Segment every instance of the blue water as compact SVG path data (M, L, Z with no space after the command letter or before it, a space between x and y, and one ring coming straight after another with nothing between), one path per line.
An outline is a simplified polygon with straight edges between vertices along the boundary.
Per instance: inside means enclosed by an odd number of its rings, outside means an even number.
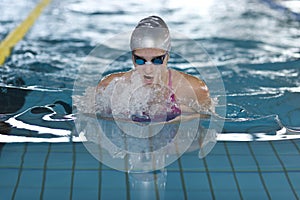
M152 194L156 190L155 197L163 194L165 198L196 199L200 196L206 199L223 199L227 197L233 199L261 197L261 199L272 198L281 198L296 199L300 197L299 179L300 175L299 149L300 109L299 105L300 95L300 37L299 22L295 14L290 14L288 10L277 9L264 1L255 0L221 1L192 1L188 3L177 1L159 1L155 4L151 1L107 1L103 2L70 0L63 1L53 0L28 33L13 49L11 55L1 67L0 86L0 181L1 198L5 199L40 198L79 199L84 196L91 199L101 197L105 199L128 199L139 193L130 183L138 184L128 174L111 170L90 156L78 139L78 134L74 128L74 120L77 116L72 114L72 103L73 85L87 56L97 45L122 32L131 31L139 19L149 15L157 14L164 18L171 30L181 33L202 45L221 74L226 93L226 104L219 103L221 107L226 106L226 117L238 120L225 122L223 131L219 135L218 142L212 152L203 160L199 160L196 153L188 153L167 168L168 175L159 180L166 183L165 189L157 186L147 191ZM21 22L38 1L32 0L21 3L4 0L0 2L2 16L0 20L0 41L16 26ZM180 58L173 56L170 61L170 67L193 74L193 69ZM116 61L118 67L108 71L123 71L131 68L130 57ZM201 59L201 55L197 61L202 69L208 71L212 67ZM197 58L199 53L198 49L190 49L187 44L186 53ZM192 181L195 177L199 177L198 185ZM213 80L213 74L208 74L207 80ZM25 179L31 179L33 183L26 183ZM174 41L175 48L181 43ZM106 59L104 53L101 58ZM94 186L89 186L90 181Z

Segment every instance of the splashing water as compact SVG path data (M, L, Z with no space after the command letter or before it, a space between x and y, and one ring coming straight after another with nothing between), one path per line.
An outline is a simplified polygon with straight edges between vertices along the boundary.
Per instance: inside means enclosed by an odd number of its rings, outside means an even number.
M138 73L133 71L133 72L129 80L124 77L119 77L110 82L107 87L97 89L94 87L88 87L83 96L76 96L74 99L74 103L79 110L91 113L96 113L102 116L109 116L113 115L115 118L124 119L130 119L133 115L142 116L146 115L152 119L159 118L160 120L165 119L168 112L171 112L170 108L176 103L171 101L169 97L172 92L170 88L163 83L148 85L144 85Z

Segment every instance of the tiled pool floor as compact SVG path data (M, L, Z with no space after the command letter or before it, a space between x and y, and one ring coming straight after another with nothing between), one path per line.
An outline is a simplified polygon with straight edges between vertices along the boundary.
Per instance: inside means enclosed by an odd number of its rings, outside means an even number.
M27 143L3 144L1 152L0 163L0 199L121 199L139 199L136 197L145 195L162 199L281 199L300 199L300 140L287 140L285 141L253 142L218 142L212 152L206 158L198 160L197 152L187 153L167 168L166 181L157 179L160 183L156 187L148 186L133 180L130 174L111 169L100 163L89 154L82 143ZM161 182L166 183L165 187L161 186Z

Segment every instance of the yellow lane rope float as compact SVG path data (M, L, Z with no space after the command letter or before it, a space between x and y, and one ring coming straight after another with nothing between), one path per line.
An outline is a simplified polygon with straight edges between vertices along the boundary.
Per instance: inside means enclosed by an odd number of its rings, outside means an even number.
M3 65L6 59L10 54L11 53L11 49L25 36L27 32L38 18L42 12L45 7L52 1L50 0L41 0L36 6L30 13L24 21L20 24L12 31L8 34L4 40L0 43L0 67Z

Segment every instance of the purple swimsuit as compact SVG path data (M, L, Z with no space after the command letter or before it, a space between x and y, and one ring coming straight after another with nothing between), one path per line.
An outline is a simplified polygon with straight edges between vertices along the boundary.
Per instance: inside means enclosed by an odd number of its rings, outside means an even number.
M166 120L168 121L173 119L180 115L181 115L181 111L176 102L175 94L172 92L170 95L170 102L171 106L170 109L171 107L171 112L167 112L167 118ZM172 91L172 77L171 72L172 71L168 70L169 76L168 86L171 91Z

